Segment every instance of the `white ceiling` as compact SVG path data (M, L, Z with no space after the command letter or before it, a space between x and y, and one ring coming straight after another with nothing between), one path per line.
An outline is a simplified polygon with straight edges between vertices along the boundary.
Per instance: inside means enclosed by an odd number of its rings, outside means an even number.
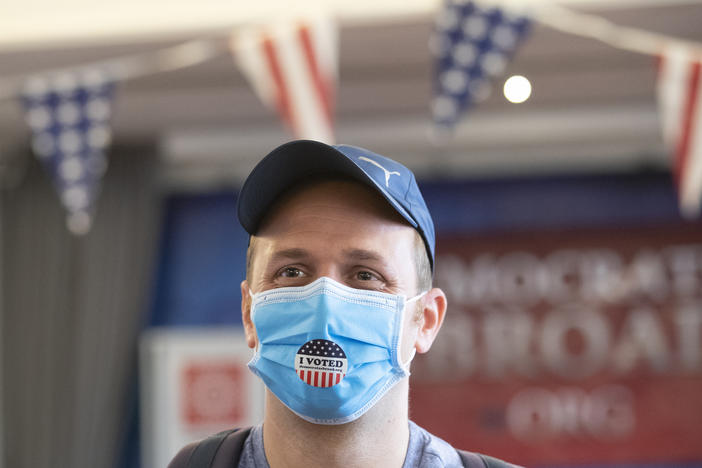
M97 2L93 0L25 0L21 1L1 0L0 5L0 50L35 48L55 48L87 41L104 44L152 40L165 37L205 32L235 27L244 24L306 13L325 11L346 24L393 21L405 17L427 16L438 9L443 0L296 0L294 10L288 0L244 1L220 0L122 0L118 2ZM617 8L646 5L672 5L678 3L694 3L698 0L478 0L516 5L547 4L573 5L578 8Z
M455 176L543 171L628 170L643 165L665 166L667 162L659 134L655 98L655 61L650 57L618 50L600 43L537 26L507 71L527 75L535 88L531 99L522 105L509 104L496 93L468 116L452 140L437 146L429 136L428 105L431 95L431 61L427 44L437 0L359 2L383 4L412 14L377 13L372 21L345 9L340 35L340 82L336 117L339 141L368 147L404 161L423 175ZM274 114L260 104L226 54L195 67L127 81L120 86L114 109L114 129L116 141L160 141L164 150L164 177L177 184L235 184L267 150L288 138ZM16 75L156 49L193 38L192 30L215 31L218 23L207 23L207 17L232 23L233 4L257 2L204 1L202 16L193 15L191 25L175 21L167 34L158 28L166 22L143 3L127 0L118 4L126 11L142 4L144 15L154 15L154 35L137 31L141 20L136 17L128 34L107 33L74 43L65 35L63 46L28 38L21 47L7 38L0 26L0 76ZM702 42L702 4L698 2L616 2L591 2L588 10L618 23ZM0 100L0 156L26 144L28 134L17 102ZM16 1L8 17L30 22ZM74 0L64 3L89 7L86 19L97 12L92 2ZM186 12L185 3L168 2L173 13ZM118 16L116 3L104 11ZM336 8L353 2L325 2ZM256 6L246 14L255 15ZM215 13L229 11L227 17ZM0 21L8 21L4 11Z

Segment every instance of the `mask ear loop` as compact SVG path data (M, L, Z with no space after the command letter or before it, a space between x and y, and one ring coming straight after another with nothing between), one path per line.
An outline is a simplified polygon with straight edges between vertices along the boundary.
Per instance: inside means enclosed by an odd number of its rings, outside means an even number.
M416 349L413 347L411 351L411 355L405 363L400 362L401 356L402 345L403 337L404 321L404 317L407 312L407 305L420 299L430 291L427 290L411 298L406 300L404 303L401 320L401 328L399 333L398 346L398 361L401 365L404 371L409 375L409 369L410 365L416 354Z

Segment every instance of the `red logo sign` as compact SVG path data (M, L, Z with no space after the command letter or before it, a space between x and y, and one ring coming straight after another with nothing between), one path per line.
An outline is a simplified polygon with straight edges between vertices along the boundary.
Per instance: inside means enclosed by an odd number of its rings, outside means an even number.
M202 363L194 363L184 366L182 374L183 396L182 407L184 421L188 426L232 425L243 418L246 401L243 370L239 364L225 362L219 363L204 362Z

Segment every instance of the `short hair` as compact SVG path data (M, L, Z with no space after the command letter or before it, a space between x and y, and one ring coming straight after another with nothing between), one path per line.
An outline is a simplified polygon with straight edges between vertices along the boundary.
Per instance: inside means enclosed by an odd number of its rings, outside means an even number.
M417 293L428 291L432 286L433 278L431 264L425 243L421 235L415 229L414 256L417 279Z

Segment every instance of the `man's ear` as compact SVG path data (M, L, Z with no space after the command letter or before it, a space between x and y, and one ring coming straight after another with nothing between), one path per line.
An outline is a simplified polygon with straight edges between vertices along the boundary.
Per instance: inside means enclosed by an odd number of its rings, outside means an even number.
M241 304L242 320L248 347L255 348L257 341L255 327L251 318L251 296L247 280L241 281L241 292L242 300Z
M438 288L433 288L427 292L425 296L421 301L423 307L419 319L419 327L415 344L415 347L418 353L424 353L428 352L443 322L445 316L447 305L447 300L443 291Z

